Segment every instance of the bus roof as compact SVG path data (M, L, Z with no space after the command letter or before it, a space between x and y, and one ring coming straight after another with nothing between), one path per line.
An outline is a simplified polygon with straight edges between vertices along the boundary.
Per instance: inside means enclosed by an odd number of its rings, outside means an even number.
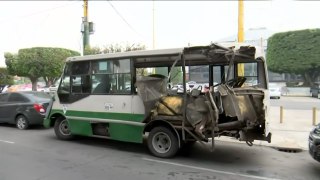
M124 52L103 54L82 56L71 57L67 58L67 62L74 61L94 60L111 59L122 59L131 58L135 59L136 66L142 67L146 63L150 63L156 66L160 66L169 63L171 63L177 59L179 59L182 57L179 55L183 55L185 60L190 64L204 64L210 62L212 62L224 64L228 63L232 56L234 55L236 60L243 61L251 61L255 59L255 47L249 46L232 47L228 48L217 44L212 44L205 46L196 46L180 48L165 49L149 50L144 50Z
M123 52L111 53L103 54L89 55L83 56L79 56L71 57L67 58L67 61L73 61L90 60L109 59L129 58L136 57L140 57L159 56L174 55L178 55L182 53L184 48L174 48L170 49L166 49L148 50L142 50Z

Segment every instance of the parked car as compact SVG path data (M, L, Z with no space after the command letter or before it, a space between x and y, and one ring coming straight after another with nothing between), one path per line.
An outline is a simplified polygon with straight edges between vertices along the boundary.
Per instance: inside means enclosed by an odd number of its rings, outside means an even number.
M0 93L2 93L7 92L7 91L10 86L11 85L0 85Z
M15 124L18 129L27 129L31 125L43 125L43 120L45 116L46 110L52 98L49 94L44 92L28 91L22 92L9 92L0 94L0 122L3 123Z
M196 87L197 87L197 82L193 81L190 81L186 83L186 91L187 91L191 92L192 89Z
M270 98L273 98L280 99L281 95L281 87L278 85L273 83L269 83L269 88Z
M315 83L315 85L310 88L311 96L316 98L320 98L320 83Z
M320 162L320 123L314 128L313 128L309 135L309 152L312 157L316 160Z
M193 87L199 90L201 90L201 93L205 93L209 91L209 83L199 83L195 86L197 87Z
M184 91L183 84L179 83L175 85L172 85L174 86L170 89L176 91L178 92L176 93L183 93Z

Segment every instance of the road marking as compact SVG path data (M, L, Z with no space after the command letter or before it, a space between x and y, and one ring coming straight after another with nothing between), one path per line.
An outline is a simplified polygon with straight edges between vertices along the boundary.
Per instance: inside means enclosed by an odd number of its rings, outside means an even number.
M0 140L0 142L9 143L10 144L14 144L15 142L3 140Z
M141 158L144 160L154 162L165 164L168 164L183 167L205 171L207 171L217 173L236 176L241 176L247 178L257 179L266 180L281 180L279 179L271 178L259 176L249 175L237 173L230 172L217 170L206 168L194 166L186 165L178 163L176 163L165 161L158 160L146 158Z

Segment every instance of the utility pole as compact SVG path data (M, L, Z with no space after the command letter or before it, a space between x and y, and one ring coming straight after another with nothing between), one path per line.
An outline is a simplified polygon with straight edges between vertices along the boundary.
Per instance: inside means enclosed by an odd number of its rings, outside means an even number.
M155 49L155 4L154 0L153 1L153 21L152 19L153 27L153 49Z
M84 17L82 17L82 21L81 30L83 41L82 52L83 56L86 48L86 47L90 47L90 34L93 34L94 32L94 26L93 22L88 22L88 0L83 0L84 2L83 9L84 7Z
M243 20L244 16L244 7L243 0L238 0L238 43L243 43L244 41L244 30L243 26L244 26ZM240 64L238 64L238 76L244 76L244 64L242 63Z
M152 16L153 17L152 22L153 28L152 26L153 31L152 34L153 32L153 37L152 48L155 49L155 4L154 0L153 1L153 3ZM152 68L152 73L155 74L156 74L156 69L154 68Z
M244 30L243 26L244 26L243 22L244 12L243 0L238 0L238 42L240 43L244 42Z

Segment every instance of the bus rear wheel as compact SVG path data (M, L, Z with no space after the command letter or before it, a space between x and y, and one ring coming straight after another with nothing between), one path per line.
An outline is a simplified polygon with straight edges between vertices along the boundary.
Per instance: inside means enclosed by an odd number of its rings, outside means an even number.
M63 117L58 118L55 122L54 127L54 129L55 133L58 139L65 140L70 140L74 138L74 136L72 135L70 130L68 120Z
M151 153L155 156L162 158L168 158L172 157L176 154L179 149L179 143L177 135L175 135L173 131L165 127L154 127L149 134L147 141L148 147Z

